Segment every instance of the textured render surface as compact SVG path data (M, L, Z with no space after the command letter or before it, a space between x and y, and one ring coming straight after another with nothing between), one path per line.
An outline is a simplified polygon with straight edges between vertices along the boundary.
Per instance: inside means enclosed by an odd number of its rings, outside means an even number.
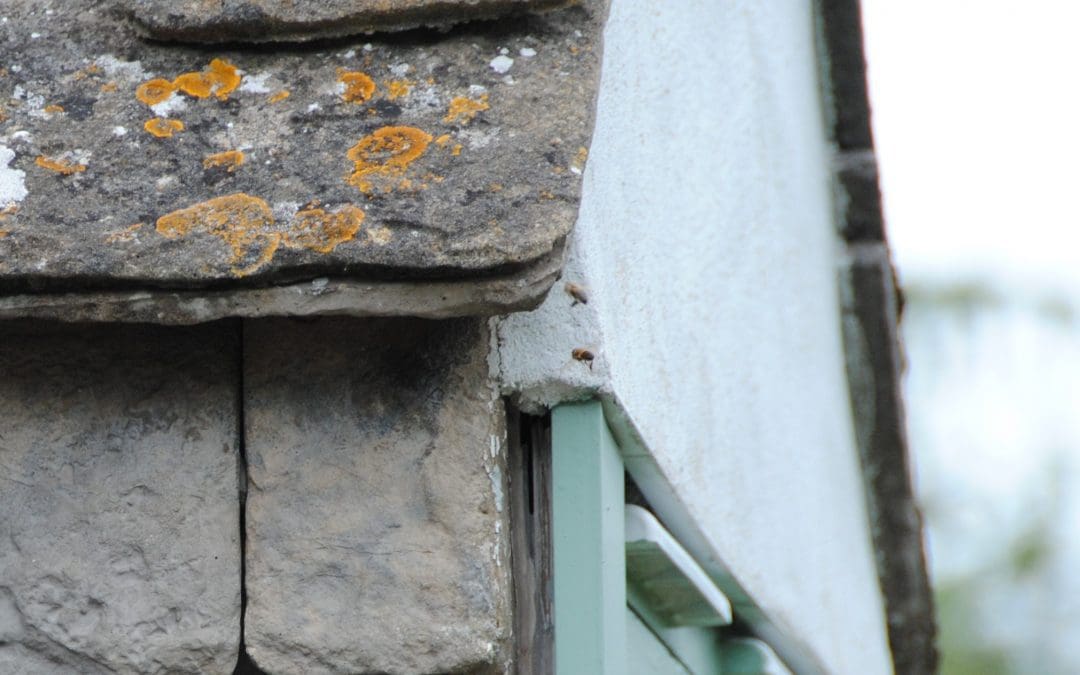
M801 644L826 673L891 673L884 613L876 575L845 376L837 277L837 245L831 199L831 169L815 63L814 22L808 6L683 1L663 4L630 0L614 3L605 33L604 70L580 218L571 240L571 273L591 291L584 309L555 289L537 312L503 321L499 331L504 378L527 399L542 403L598 392L617 399L654 455L663 479L726 569L788 639ZM592 372L569 354L585 341L597 352Z
M361 281L483 279L521 274L558 256L577 212L581 175L586 159L599 54L598 30L605 13L604 0L493 23L473 23L445 33L422 31L271 50L239 47L204 49L140 40L126 22L92 0L32 3L0 0L0 55L0 276L0 291L7 294L255 287L303 282L322 277ZM547 289L550 278L524 275L520 296L535 300Z
M246 329L245 412L249 479L247 509L247 607L244 635L248 652L259 666L273 673L399 673L504 672L510 629L507 527L503 472L504 417L488 368L488 332L484 321L357 320L336 318L307 321L279 319L248 322Z
M234 334L221 325L167 331L161 328L18 323L0 323L0 548L0 672L28 674L76 673L232 673L240 636L240 564L236 390L238 371Z
M213 0L116 0L118 7L144 32L155 39L216 42L260 42L302 40L408 29L423 26L443 28L471 19L499 17L510 13L550 8L568 4L568 0Z

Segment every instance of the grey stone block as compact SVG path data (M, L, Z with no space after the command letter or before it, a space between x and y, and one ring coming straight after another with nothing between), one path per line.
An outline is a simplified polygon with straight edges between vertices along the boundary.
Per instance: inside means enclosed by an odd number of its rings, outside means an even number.
M488 330L480 320L339 319L261 320L246 322L245 407L248 472L245 642L255 663L270 673L399 673L504 672L509 653L510 626L508 516L504 503L503 411L488 370Z
M179 329L142 326L106 326L0 322L0 579L0 673L231 673L239 644L240 562L238 491L237 346L231 330L221 324Z

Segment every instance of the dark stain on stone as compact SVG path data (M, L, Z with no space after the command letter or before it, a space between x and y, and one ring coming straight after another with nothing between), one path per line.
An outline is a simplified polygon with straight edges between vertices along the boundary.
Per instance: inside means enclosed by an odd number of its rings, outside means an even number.
M467 189L464 197L460 203L464 205L468 205L472 203L486 192L482 190L477 190Z
M72 120L77 121L84 121L93 115L93 107L97 99L88 96L76 94L60 100L60 104L64 109L65 114Z
M402 108L398 104L385 100L378 100L374 102L372 107L376 110L377 114L383 118L396 118L400 116L402 112Z

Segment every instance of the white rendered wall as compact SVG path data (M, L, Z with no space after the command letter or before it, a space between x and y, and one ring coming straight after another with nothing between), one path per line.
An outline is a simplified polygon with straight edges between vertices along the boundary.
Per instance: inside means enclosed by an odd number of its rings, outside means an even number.
M502 381L528 403L545 406L595 391L613 397L632 420L668 484L738 582L782 630L804 644L830 673L866 675L891 672L882 604L875 571L852 427L841 341L828 152L817 71L811 3L747 0L614 0L607 29L597 124L585 177L584 198L565 278L588 288L589 304L573 306L559 285L537 312L504 318L499 329ZM592 370L569 356L575 347L591 347L598 357Z

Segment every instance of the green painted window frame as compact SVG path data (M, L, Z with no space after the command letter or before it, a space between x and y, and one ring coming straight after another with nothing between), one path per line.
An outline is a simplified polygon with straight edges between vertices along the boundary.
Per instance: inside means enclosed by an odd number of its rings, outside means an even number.
M626 675L626 597L624 535L624 467L616 443L608 430L599 401L560 405L552 410L552 518L555 675Z
M600 400L559 405L551 410L551 532L553 585L554 661L556 675L623 675L664 669L655 675L709 675L722 673L736 675L781 675L790 673L762 641L744 637L729 639L718 630L696 626L668 627L636 594L627 580L625 526L625 463L618 444L610 431ZM628 630L636 637L628 641Z

